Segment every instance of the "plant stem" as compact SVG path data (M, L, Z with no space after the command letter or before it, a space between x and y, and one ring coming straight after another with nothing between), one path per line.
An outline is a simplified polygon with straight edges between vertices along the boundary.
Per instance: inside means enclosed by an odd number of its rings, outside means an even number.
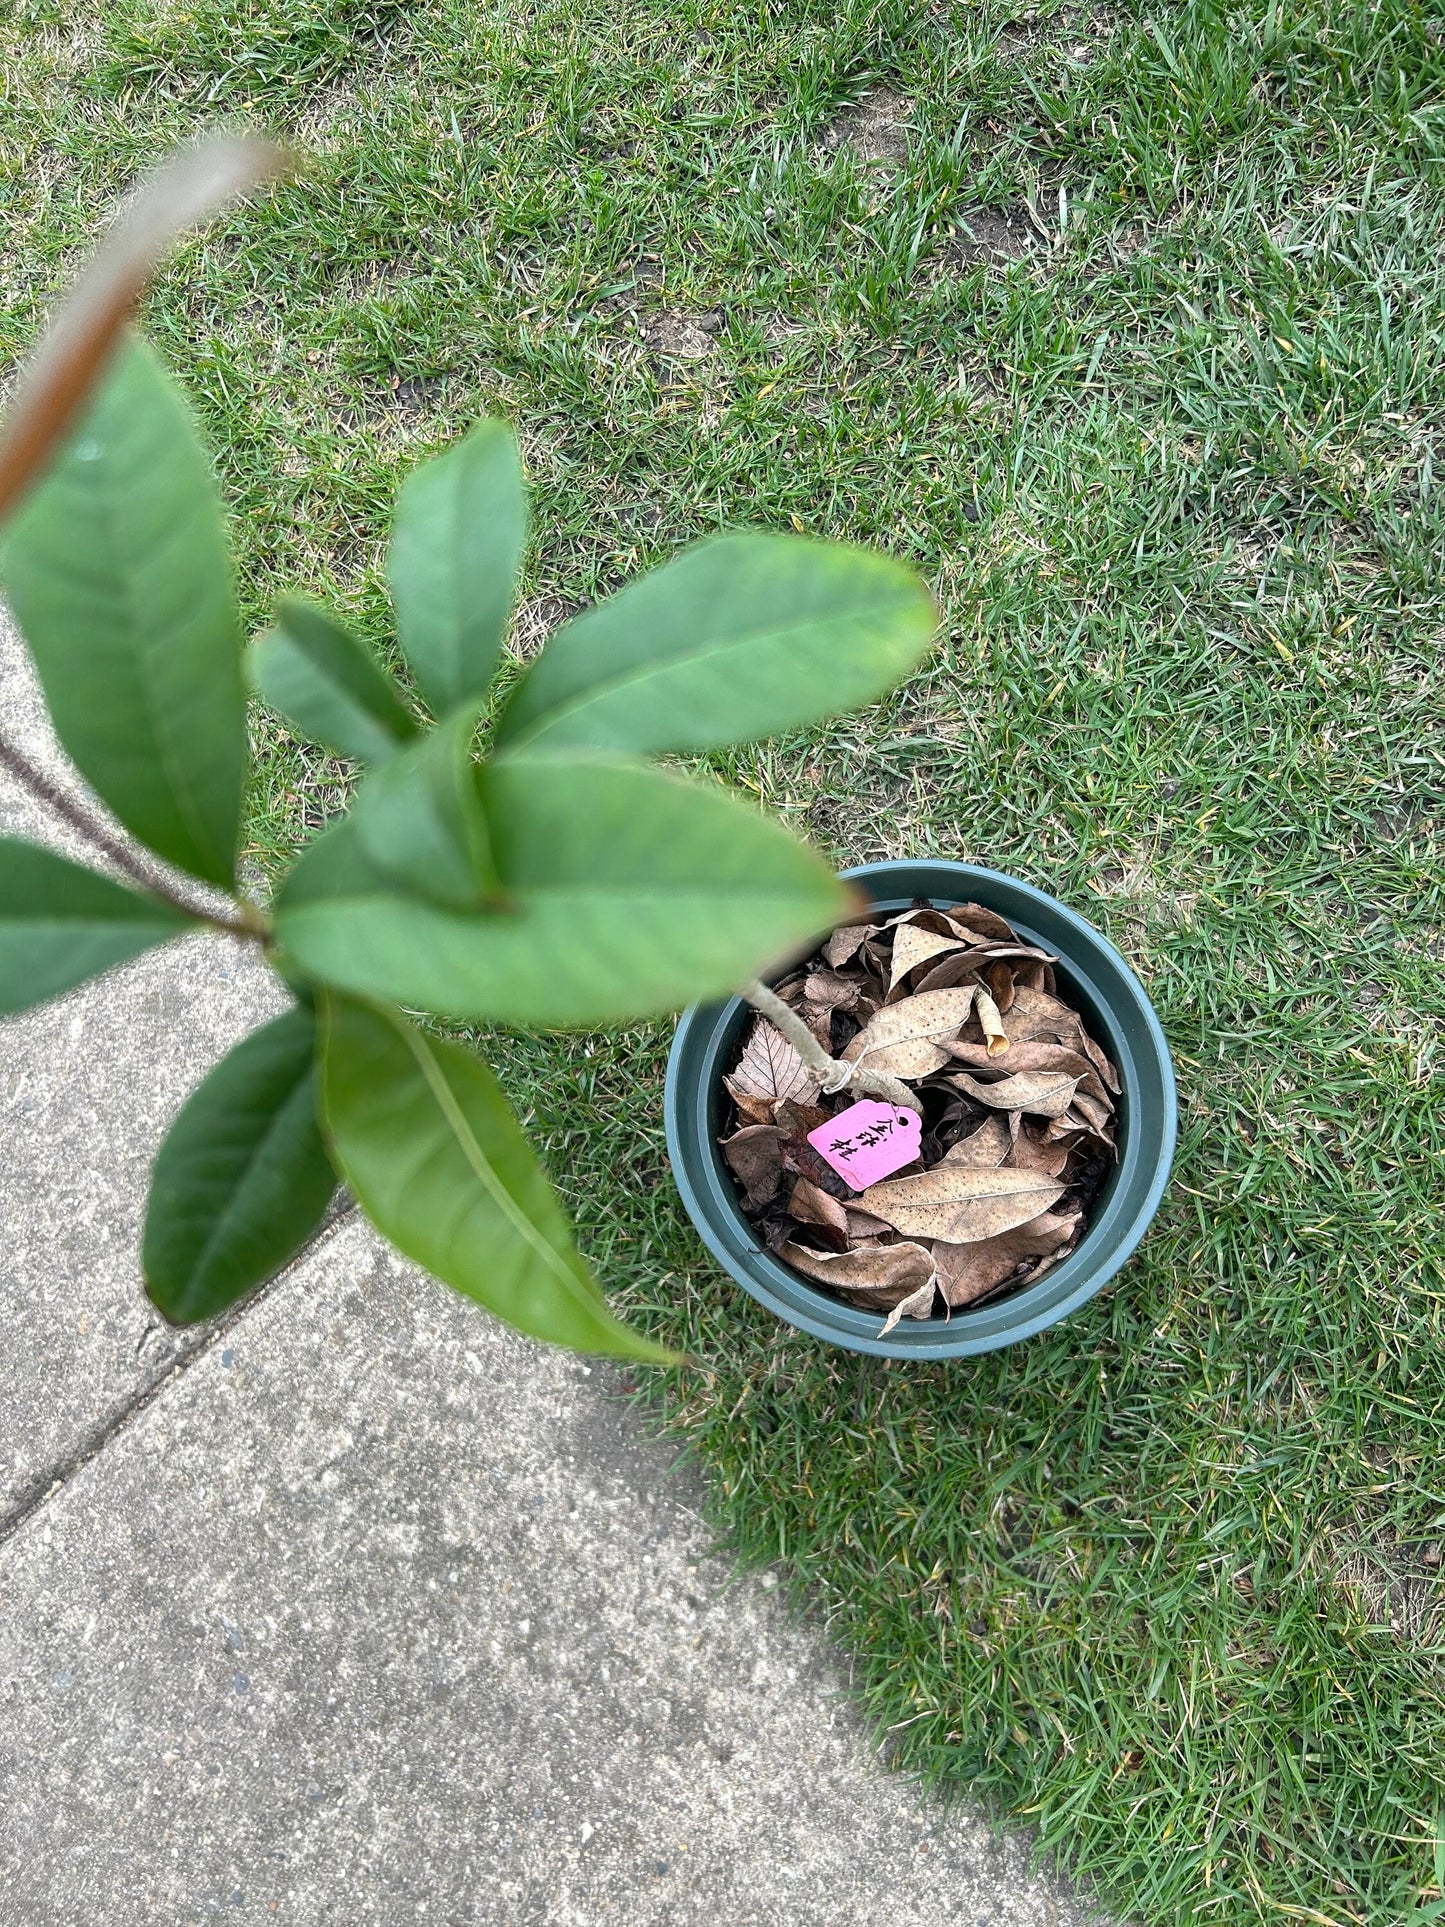
M772 1022L795 1047L807 1068L817 1075L824 1091L831 1093L850 1088L885 1099L896 1106L922 1113L919 1095L895 1077L831 1057L804 1022L775 992L757 980L741 987L741 997Z
M268 926L255 905L243 900L235 904L235 916L212 910L188 898L142 855L113 833L100 815L57 785L0 731L0 764L22 788L113 863L131 882L185 914L216 929L249 940L263 941Z

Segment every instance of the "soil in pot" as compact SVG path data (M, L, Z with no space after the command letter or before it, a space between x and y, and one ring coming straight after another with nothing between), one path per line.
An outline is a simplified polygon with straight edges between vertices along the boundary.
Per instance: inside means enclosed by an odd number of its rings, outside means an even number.
M841 926L815 955L772 987L830 1057L898 1079L912 1097L909 1109L875 1100L863 1111L856 1087L829 1094L796 1046L764 1015L746 1033L728 1077L721 1149L736 1183L742 1209L768 1248L805 1277L853 1305L886 1314L885 1333L902 1317L929 1318L1006 1295L1032 1283L1078 1245L1115 1156L1116 1069L1058 990L1049 954L1025 943L1000 915L972 902L941 909L921 900L904 913ZM866 1183L880 1161L896 1167Z

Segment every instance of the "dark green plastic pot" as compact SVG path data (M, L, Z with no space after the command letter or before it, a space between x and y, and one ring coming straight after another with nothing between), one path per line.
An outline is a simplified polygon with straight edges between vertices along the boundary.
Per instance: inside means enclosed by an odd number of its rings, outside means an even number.
M845 1348L887 1357L928 1359L978 1354L1018 1342L1057 1323L1100 1290L1134 1252L1162 1198L1175 1148L1177 1117L1174 1076L1164 1035L1141 985L1118 952L1084 919L1036 888L993 871L955 861L872 863L844 874L862 884L879 910L899 911L921 896L942 904L976 900L1007 918L1026 939L1056 954L1059 992L1077 1009L1120 1073L1118 1163L1095 1204L1092 1220L1077 1250L1033 1285L992 1303L923 1321L906 1320L882 1339L880 1314L854 1309L813 1284L762 1248L745 1216L717 1144L723 1111L721 1081L752 1012L740 999L688 1009L680 1019L668 1067L665 1102L669 1154L683 1202L707 1247L735 1281L785 1321L814 1336Z

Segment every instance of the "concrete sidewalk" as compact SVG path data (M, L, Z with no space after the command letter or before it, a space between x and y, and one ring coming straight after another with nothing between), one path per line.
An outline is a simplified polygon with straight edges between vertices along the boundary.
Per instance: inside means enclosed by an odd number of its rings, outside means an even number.
M179 1338L159 1325L139 1290L136 1258L146 1167L171 1113L210 1063L277 1003L266 975L222 939L186 942L0 1028L0 1318L0 1927L128 1927L129 1922L392 1923L714 1923L716 1927L850 1927L866 1923L1073 1927L1086 1914L976 1820L944 1810L877 1766L847 1705L839 1662L814 1629L789 1622L764 1577L736 1580L708 1554L697 1491L609 1394L608 1371L520 1340L389 1253L355 1212L337 1218L287 1275L218 1330ZM13 639L0 631L0 715L34 752L54 757ZM39 833L28 803L0 787L0 828Z

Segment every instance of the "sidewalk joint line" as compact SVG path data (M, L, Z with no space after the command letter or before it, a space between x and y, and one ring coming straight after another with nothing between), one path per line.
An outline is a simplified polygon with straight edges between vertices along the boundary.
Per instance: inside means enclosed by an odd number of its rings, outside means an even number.
M0 1520L0 1556L25 1525L128 1428L144 1410L240 1324L314 1254L325 1247L359 1212L355 1201L348 1198L281 1270L212 1323L188 1347L174 1358L168 1371L136 1392L92 1429L63 1460L37 1476L15 1502L15 1510Z

